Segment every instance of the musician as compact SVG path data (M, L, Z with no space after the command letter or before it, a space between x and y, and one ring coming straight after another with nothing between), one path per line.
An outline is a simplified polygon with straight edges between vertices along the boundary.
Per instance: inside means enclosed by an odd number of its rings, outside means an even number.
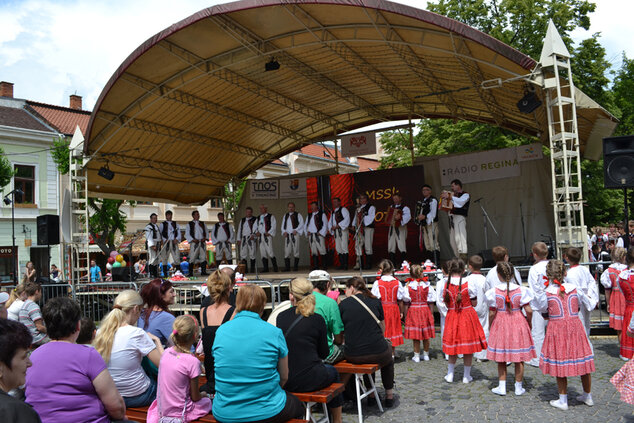
M463 191L461 180L455 179L451 183L451 193L443 192L440 198L450 200L452 208L448 211L449 215L450 229L450 242L455 256L462 258L466 263L467 259L467 235L466 220L468 213L470 202L470 195Z
M405 258L406 250L407 228L407 224L411 219L411 213L409 208L403 204L401 196L398 194L392 194L393 203L390 207L387 217L387 221L389 225L388 240L388 251L391 261L398 266ZM396 262L396 252L397 248L400 253L400 260Z
M299 242L304 229L304 220L301 214L295 211L295 203L289 202L287 205L288 212L284 215L281 230L284 239L285 251L285 271L287 272L291 271L290 264L291 255L294 258L293 269L296 273L298 270L298 266L300 257Z
M416 221L419 226L420 233L422 240L422 244L427 252L432 254L435 264L440 256L440 249L438 239L438 201L432 194L432 189L430 185L426 184L422 188L422 192L423 196L422 200L418 201L416 207Z
M269 271L269 264L268 259L270 258L272 263L274 272L278 272L279 271L273 249L273 239L275 235L276 227L276 217L268 213L268 209L266 205L262 204L259 207L260 211L260 215L258 218L258 238L260 246L260 253L263 264L263 273Z
M235 241L235 235L233 227L226 222L224 213L221 212L217 215L219 222L214 225L211 234L211 240L215 247L215 258L217 263L232 264L232 245Z
M356 255L360 258L359 263L363 269L370 269L372 266L373 246L373 242L375 223L376 208L368 202L368 196L362 193L359 197L359 205L356 210L352 225L355 231L355 247ZM365 260L362 256L365 249ZM359 269L358 263L354 269Z
M248 267L247 271L255 272L256 262L256 247L258 228L257 218L253 214L253 209L248 205L245 210L245 217L242 218L238 227L236 245L239 250L239 257L246 262L247 258L250 260L250 267Z
M331 214L328 224L328 229L335 239L335 247L339 257L340 265L339 270L348 270L348 252L349 234L348 229L350 225L350 214L346 207L341 207L341 202L340 198L336 197L332 199L333 211Z
M199 220L200 216L199 211L195 210L192 213L193 220L189 222L186 227L185 236L190 245L190 258L189 277L193 276L193 271L196 263L200 263L201 275L204 276L209 275L206 271L207 266L206 249L206 242L208 231L205 223Z
M158 277L158 263L160 246L162 239L157 223L157 214L153 212L150 216L150 222L146 225L145 230L146 239L148 255L148 267L150 275L155 278Z
M173 267L177 267L180 265L179 254L179 250L178 246L181 241L181 234L179 226L176 222L172 220L173 216L173 212L170 210L165 211L165 219L167 219L158 226L163 240L163 244L159 254L161 263L162 263L164 268L168 268L167 263L172 264Z
M328 224L328 220L325 213L319 210L319 204L315 201L310 204L311 213L307 217L305 224L304 231L308 238L310 250L313 260L312 270L321 269L326 269L326 256L325 237L327 233Z

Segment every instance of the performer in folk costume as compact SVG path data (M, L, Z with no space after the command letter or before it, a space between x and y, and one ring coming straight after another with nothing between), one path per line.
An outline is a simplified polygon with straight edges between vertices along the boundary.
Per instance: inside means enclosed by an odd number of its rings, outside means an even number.
M625 364L621 368L610 380L620 394L621 400L629 404L634 404L634 360L630 360ZM631 318L628 326L622 326L626 333L621 336L632 338L634 338L634 318Z
M155 278L158 277L158 271L159 255L162 239L157 222L157 214L153 213L150 216L150 222L145 226L145 232L148 255L148 265L150 276Z
M332 199L333 210L328 223L328 229L335 239L335 246L339 258L340 263L339 270L348 270L348 252L349 234L348 229L350 225L350 215L348 209L341 206L341 202L340 198L336 197Z
M255 272L256 264L256 252L258 228L257 218L253 214L253 210L249 205L245 210L245 216L240 220L238 228L236 245L240 251L239 255L241 260L250 260L250 265L247 270L247 271Z
M300 237L303 233L304 229L304 220L301 214L295 211L295 203L289 202L287 206L289 211L284 215L282 223L281 231L284 238L285 264L285 271L288 272L291 270L290 259L294 257L293 270L297 273L300 257L300 252L299 247L300 241Z
M415 362L420 362L420 349L421 339L423 342L423 361L429 361L429 355L430 339L435 337L435 327L433 314L428 303L436 302L436 292L429 282L427 276L423 277L423 268L419 265L412 265L410 270L411 278L406 279L406 287L410 301L406 303L405 338L413 340L414 355L412 359Z
M534 312L532 316L531 333L535 348L536 358L526 363L535 367L539 366L539 358L544 340L546 330L547 322L542 316L542 313L546 313L548 306L545 291L546 286L544 282L544 277L546 274L546 269L548 253L548 246L543 242L535 242L531 249L535 264L530 268L528 276L528 284L534 295L530 305Z
M356 254L363 269L370 269L372 266L373 246L373 242L375 223L376 208L368 202L368 196L362 193L359 197L359 205L356 209L352 224L355 231L355 248ZM354 268L359 269L358 263ZM362 257L365 250L365 259Z
M390 207L386 217L386 221L389 226L388 233L388 250L390 258L394 263L399 263L405 260L407 232L407 224L411 219L411 213L409 208L402 203L402 197L398 194L392 195L393 203ZM401 253L398 262L397 260L396 253L397 249Z
M599 247L600 251L606 251L609 238L607 233L605 234L602 233L601 228L596 228L595 232L590 239L591 245L596 245Z
M423 199L417 202L416 207L415 217L416 222L419 226L419 246L427 251L427 257L432 258L435 263L440 256L440 248L438 238L438 201L432 194L432 189L430 185L425 184L422 189Z
M232 264L232 245L235 241L235 235L233 227L226 222L224 213L221 212L217 215L219 222L214 225L211 234L211 240L215 247L215 258L217 263Z
M626 259L628 269L622 271L619 275L618 281L620 290L623 294L625 301L624 321L629 322L632 318L634 310L634 248L630 248L627 252ZM627 336L621 336L620 343L620 355L631 360L634 355L634 338Z
M468 383L472 381L470 373L474 353L487 348L486 338L474 307L477 303L477 293L469 283L463 277L465 265L461 259L452 259L448 266L448 279L442 294L443 299L448 309L442 342L444 353L449 355L448 372L444 379L449 383L453 382L455 364L459 354L464 354L464 368L463 383Z
M497 270L497 264L504 262L509 262L509 258L508 249L503 246L495 246L492 250L492 257L496 265L491 268L488 272L486 276L486 285L485 290L487 291L495 287L499 284L503 282L499 278ZM515 276L515 280L517 284L521 285L522 281L520 273L518 269L514 267Z
M506 395L507 363L515 363L515 395L523 395L525 391L523 385L524 362L536 357L535 351L531 334L530 324L532 317L532 310L530 305L533 295L531 290L520 285L521 282L515 279L515 270L512 264L505 262L499 262L496 271L501 282L486 292L485 296L487 304L491 311L491 321L490 334L488 339L487 358L498 363L499 386L491 391L499 395ZM522 312L522 308L526 314L526 318Z
M489 307L486 300L485 294L487 290L486 287L486 279L480 271L483 264L483 260L481 256L477 255L473 255L469 259L467 266L469 274L465 279L468 283L470 287L476 291L477 304L474 307L481 325L483 329L487 343L489 336ZM474 353L474 358L481 361L487 360L487 352L485 348L481 351Z
M625 300L618 283L618 277L621 272L627 268L625 263L627 251L623 248L618 248L614 247L611 255L612 263L602 274L600 278L600 283L604 286L607 306L607 310L609 314L609 326L615 330L619 339L620 338L624 323L623 321L625 309Z
M576 286L578 290L583 291L587 300L580 308L579 312L579 316L584 326L587 335L589 336L590 332L590 312L595 309L599 301L599 295L598 284L586 266L578 266L582 256L582 251L576 247L571 247L566 250L564 256L565 260L571 265L567 273L565 282L570 283Z
M446 261L441 264L441 277L438 278L435 289L436 293L436 306L440 316L440 337L442 341L444 335L445 321L448 310L447 306L444 301L443 295L447 281L448 276L448 272L450 261ZM446 361L450 357L446 354L444 354Z
M567 389L567 377L581 376L584 393L575 399L590 406L594 405L591 394L591 373L595 371L594 357L591 346L582 323L578 315L580 304L587 301L584 292L571 283L564 283L565 269L563 262L556 260L550 260L546 267L546 282L547 286L545 290L549 322L540 357L540 368L544 374L556 376L559 395L559 399L550 401L551 406L564 410L568 410Z
M308 238L311 256L312 256L313 262L312 270L322 269L326 270L326 256L325 237L327 233L328 221L325 213L320 210L317 201L310 203L310 210L311 212L307 217L305 224L304 231Z
M463 191L461 180L455 179L451 183L451 193L444 192L440 195L442 200L451 202L451 207L448 211L449 215L450 229L450 242L455 256L461 258L466 261L467 255L467 237L466 220L468 213L470 202L470 195Z
M193 276L193 271L196 263L200 263L201 275L205 276L209 275L206 271L207 266L206 249L206 242L208 234L208 231L205 223L199 220L200 216L199 212L196 210L192 212L193 220L189 222L186 228L185 236L190 245L190 258L189 277Z
M259 206L260 211L260 215L258 218L258 232L260 248L260 253L263 264L263 268L262 272L269 272L269 266L268 259L271 259L274 273L279 271L273 249L273 238L275 237L276 227L276 217L270 214L269 215L267 206L263 204Z
M159 229L163 240L163 244L160 253L160 261L165 269L169 263L174 267L178 267L180 265L179 252L179 244L182 239L179 225L171 219L174 217L172 211L168 210L165 213L166 220L159 225Z
M399 303L404 300L409 301L408 291L402 286L398 280L393 277L394 267L393 263L389 260L383 259L379 265L379 271L381 275L373 285L371 293L381 300L384 314L385 324L385 330L384 335L386 339L390 339L392 344L392 355L394 356L395 347L403 344L403 336L401 322L402 316L400 312Z

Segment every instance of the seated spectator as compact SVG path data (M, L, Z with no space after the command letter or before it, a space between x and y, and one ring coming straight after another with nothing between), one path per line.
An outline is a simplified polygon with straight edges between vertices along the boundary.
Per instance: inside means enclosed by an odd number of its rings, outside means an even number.
M159 338L164 347L168 345L170 335L175 317L169 310L169 306L175 303L175 291L170 281L157 278L144 285L140 293L144 303L145 307L137 323L137 326Z
M8 319L18 321L19 317L18 314L24 303L27 298L27 296L24 283L20 283L11 291L9 299L6 304L8 315Z
M160 340L155 336L135 326L142 309L143 300L137 292L132 290L124 290L115 299L114 308L103 320L94 342L95 348L101 355L108 365L108 369L118 390L123 398L127 407L137 407L150 405L156 396L156 382L148 377L141 365L142 357L147 356L152 363L158 367L163 350Z
M235 308L237 292L234 290L236 273L233 265L220 265L217 270L223 273L229 277L231 282L231 288L229 294L228 303ZM203 296L201 303L201 308L206 307L213 304L213 298L209 294L209 289L203 291L204 298Z
M370 293L362 277L353 277L347 281L345 294L347 298L343 299L339 305L344 326L344 351L346 360L355 364L371 364L378 363L381 369L381 379L386 392L385 406L393 407L394 364L391 346L386 342L383 334L384 330L384 324L383 308L380 300ZM342 377L342 382L346 383L351 375L345 373Z
M35 282L36 280L36 271L34 267L34 265L32 261L28 261L25 267L25 272L23 276L23 283L31 282Z
M74 343L79 333L81 312L78 304L69 298L57 297L47 301L43 311L43 316L53 342L46 343L31 354L33 366L27 370L26 385L26 400L38 413L44 422L89 422L108 423L112 420L122 420L125 416L125 408L123 400L116 387L103 359L95 349Z
M41 285L34 282L27 282L25 286L25 290L27 298L18 312L18 321L26 326L29 330L33 338L32 344L35 348L50 341L49 337L47 335L47 329L42 318L41 310L37 302L41 300L42 294Z
M260 286L248 284L240 288L237 295L236 316L217 330L213 350L215 365L216 392L213 403L213 416L221 423L258 422L279 423L303 415L304 407L296 397L282 389L288 378L288 351L282 331L261 319L266 301L266 294Z
M50 277L51 281L55 282L59 282L61 279L59 270L55 264L52 264L51 266L50 273Z
M175 319L171 340L172 347L168 348L163 355L160 362L158 379L160 400L155 400L149 408L147 423L159 423L159 417L175 419L186 422L194 420L211 413L211 401L208 395L202 394L198 388L201 369L199 360L191 352L192 346L196 344L200 338L200 330L196 318L191 315L183 315Z
M212 304L201 309L200 314L200 320L202 323L202 336L204 359L205 374L208 382L199 389L209 393L215 393L214 362L212 351L217 329L232 318L234 314L235 308L229 304L229 297L232 290L232 285L231 280L226 273L216 270L208 278L207 285Z
M284 333L289 351L288 356L289 378L284 388L292 392L311 392L327 387L331 384L339 381L339 375L337 371L332 365L324 364L322 360L326 359L330 353L327 338L327 328L324 318L320 315L315 313L315 295L313 295L313 284L304 278L295 278L289 285L289 297L293 307L279 314L277 318L277 325ZM328 403L333 423L341 423L343 398L340 394Z
M31 334L25 326L15 321L0 319L0 413L3 423L41 423L39 416L30 405L9 395L8 392L25 384L25 377L27 370L32 364L29 358L29 350L32 340Z
M8 314L7 310L6 305L10 297L8 293L4 292L0 292L0 319L6 319L8 318Z
M328 288L333 282L329 273L323 270L315 270L309 273L308 279L312 284L314 288L313 293L316 303L315 312L323 317L326 323L329 352L329 357L326 361L331 364L335 363L343 359L342 348L344 326L341 317L337 301L327 296Z
M96 327L94 322L92 319L84 317L80 322L80 331L78 337L76 341L77 344L90 345L92 344L96 335Z

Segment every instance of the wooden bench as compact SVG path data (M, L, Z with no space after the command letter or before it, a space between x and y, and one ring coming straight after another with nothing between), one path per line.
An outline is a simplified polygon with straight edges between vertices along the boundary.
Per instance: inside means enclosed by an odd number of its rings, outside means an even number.
M340 374L354 374L355 378L355 384L357 400L359 423L363 423L362 407L361 403L362 399L374 393L378 407L382 413L383 409L374 381L371 376L374 373L380 369L379 364L355 364L344 360L334 365L334 366ZM369 382L372 388L368 390L363 381L363 375L369 375Z
M321 422L330 423L328 412L326 404L336 396L340 394L344 391L345 387L342 383L333 383L327 387L317 391L302 393L297 393L293 392L292 394L305 404L306 410L306 414L305 418L310 422L317 423L323 423ZM317 421L312 414L312 406L318 403L322 404L322 406L324 417Z
M134 421L141 423L147 423L147 413L149 406L142 407L127 408L126 413L126 419ZM192 423L218 423L211 413L198 419L191 422ZM296 419L292 419L286 422L289 423L309 423L309 420Z

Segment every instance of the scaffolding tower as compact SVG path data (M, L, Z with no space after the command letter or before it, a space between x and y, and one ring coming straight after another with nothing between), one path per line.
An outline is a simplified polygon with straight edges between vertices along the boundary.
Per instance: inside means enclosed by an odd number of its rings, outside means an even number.
M70 261L69 266L72 285L89 281L90 262L89 255L89 228L88 185L86 167L87 162L83 156L83 136L77 127L70 145L69 185L70 199L70 213L65 218L69 220L70 235L66 245L70 250Z

